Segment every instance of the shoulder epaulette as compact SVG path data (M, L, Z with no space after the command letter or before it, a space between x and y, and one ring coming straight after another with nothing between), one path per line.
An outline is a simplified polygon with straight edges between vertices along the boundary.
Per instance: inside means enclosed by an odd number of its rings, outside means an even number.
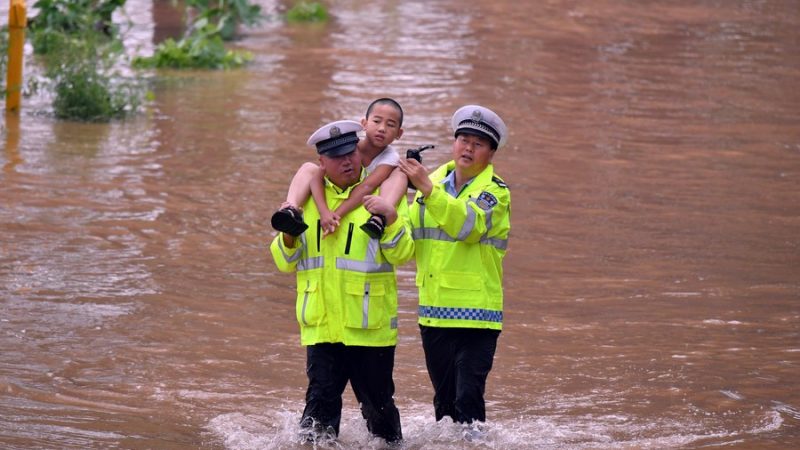
M496 176L492 176L492 181L498 185L500 187L508 189L508 186L503 180Z

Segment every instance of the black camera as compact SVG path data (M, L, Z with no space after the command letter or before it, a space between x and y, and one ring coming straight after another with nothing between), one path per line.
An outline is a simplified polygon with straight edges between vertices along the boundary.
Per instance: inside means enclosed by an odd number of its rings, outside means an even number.
M425 150L435 148L435 145L430 144L428 145L424 145L419 147L415 149L407 149L406 154L406 159L414 159L421 163L421 152ZM408 182L408 189L417 189L410 180Z
M421 152L425 150L435 148L435 145L424 145L414 149L408 149L406 153L406 159L414 159L421 163Z

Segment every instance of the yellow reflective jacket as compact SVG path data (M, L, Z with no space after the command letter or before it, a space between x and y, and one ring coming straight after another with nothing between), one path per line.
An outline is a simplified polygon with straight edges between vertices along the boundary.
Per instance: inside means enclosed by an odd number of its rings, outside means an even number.
M398 219L386 228L381 240L370 238L359 226L369 219L370 213L360 206L343 217L337 230L323 239L319 224L320 214L312 198L304 207L304 220L310 226L295 242L295 248L286 248L281 233L271 242L270 250L277 267L282 272L296 272L297 284L296 315L300 328L302 345L313 345L319 343L341 343L354 346L389 346L397 344L397 287L394 267L413 258L413 242L407 220L407 204L403 199L398 207ZM353 186L342 192L326 179L325 194L329 208L333 210L349 196Z
M447 193L441 181L456 167L452 161L435 170L430 176L434 188L428 198L417 192L409 211L415 247L417 269L416 284L419 290L419 323L424 326L502 329L503 315L502 262L506 252L510 227L510 192L503 180L496 176L491 164L462 189L457 198Z

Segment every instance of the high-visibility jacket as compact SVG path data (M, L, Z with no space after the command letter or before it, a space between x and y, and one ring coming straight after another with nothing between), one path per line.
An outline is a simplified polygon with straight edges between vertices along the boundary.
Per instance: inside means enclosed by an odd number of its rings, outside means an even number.
M441 181L456 167L452 160L429 175L434 186L430 195L425 197L418 191L409 211L415 245L417 271L416 282L419 292L419 324L434 327L449 327L502 329L503 315L502 263L506 252L510 227L510 192L503 180L495 175L491 164L479 174L455 197L447 193Z
M302 345L312 345L320 343L341 343L354 346L391 346L397 344L397 287L394 267L413 258L413 242L407 220L407 205L404 198L398 206L398 220L387 226L381 239L373 239L358 227L372 216L362 205L342 217L336 231L323 239L319 220L321 216L312 198L304 206L304 220L310 227L295 240L295 248L286 248L281 233L271 242L270 250L277 267L282 272L296 272L297 286L296 315L300 328ZM326 179L325 194L328 206L332 211L348 197L354 186L342 191Z

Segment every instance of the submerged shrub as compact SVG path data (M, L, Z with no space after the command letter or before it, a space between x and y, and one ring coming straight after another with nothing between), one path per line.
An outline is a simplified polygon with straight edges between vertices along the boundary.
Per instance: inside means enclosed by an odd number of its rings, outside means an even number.
M185 0L186 6L194 9L197 13L195 21L204 19L216 26L219 30L219 34L223 40L231 40L235 38L238 26L241 24L248 26L253 26L263 19L260 6L252 3L248 0Z
M54 95L53 106L56 117L65 119L87 121L108 121L136 111L142 100L144 90L138 87L138 80L130 81L114 70L119 64L124 50L117 26L112 23L113 12L125 4L125 0L37 0L34 7L39 13L29 21L30 40L45 69L45 77L50 80L42 85L52 89Z
M134 67L145 68L206 69L228 69L243 66L254 58L251 53L244 51L228 50L225 46L218 26L210 24L204 18L197 22L186 36L178 41L168 39L159 44L152 57L138 57L133 60Z
M118 8L124 5L125 0L38 0L33 7L39 12L29 23L30 39L36 54L45 54L58 49L58 45L64 36L79 37L87 34L96 34L106 39L111 40L117 39L119 31L112 21L113 12Z
M292 8L287 11L286 16L286 20L290 22L320 22L327 21L328 17L327 9L320 2L309 2L302 0L295 4Z
M113 88L107 78L99 76L85 68L81 70L71 72L61 77L54 88L56 96L53 105L56 116L60 118L85 121L106 121L124 116L127 112L128 104L126 93L122 90Z
M53 82L55 98L53 104L55 115L63 119L86 121L107 121L124 116L137 110L143 97L143 93L137 82L127 80L112 69L117 59L114 55L120 52L121 48L98 47L93 39L84 40L67 38L59 41L58 51L53 51L48 55L46 74Z

